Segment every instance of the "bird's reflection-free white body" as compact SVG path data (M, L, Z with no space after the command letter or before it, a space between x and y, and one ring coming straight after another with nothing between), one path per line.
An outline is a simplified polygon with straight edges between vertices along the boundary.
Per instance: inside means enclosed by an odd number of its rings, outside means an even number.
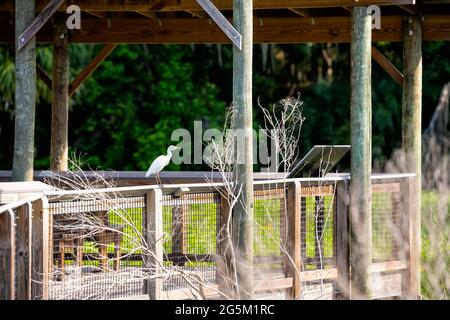
M167 155L162 155L156 158L150 166L145 176L148 178L152 175L156 175L159 184L161 184L160 177L159 179L159 174L163 169L165 167L169 164L172 156L172 151L176 150L181 148L172 145L168 147L167 151Z

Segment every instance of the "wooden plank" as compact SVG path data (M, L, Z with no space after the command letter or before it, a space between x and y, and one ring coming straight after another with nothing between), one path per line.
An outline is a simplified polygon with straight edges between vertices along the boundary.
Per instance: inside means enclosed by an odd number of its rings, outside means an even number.
M118 17L107 20L102 20L94 18L83 18L83 29L71 31L70 43L92 43L111 44L115 43L144 44L180 44L203 43L216 43L227 44L231 42L215 24L211 24L208 19L179 18L175 19L163 18L157 20L145 19L126 19ZM300 17L282 18L276 18L266 17L258 19L254 24L254 43L306 43L310 42L317 43L350 43L351 19L347 16L340 17L314 17L315 25L300 23L305 19ZM423 25L423 41L450 40L450 15L425 15ZM402 42L402 22L400 16L383 16L383 22L380 30L373 30L373 42L381 41ZM0 42L13 42L13 33L12 28L7 21L0 20ZM46 26L37 34L37 43L53 43L53 29Z
M239 262L235 264L239 294L239 299L251 299L254 295L254 271L253 260L254 250L253 246L254 236L254 224L253 209L254 205L253 192L253 162L252 113L253 44L253 2L248 0L233 1L233 24L238 32L242 35L242 51L234 45L233 50L233 102L236 107L236 115L233 121L232 128L244 132L242 148L237 151L236 157L237 163L233 172L236 192L236 204L233 209L233 241L235 253L239 258Z
M374 46L372 46L372 56L375 61L384 69L395 82L401 86L402 86L403 82L403 75L378 49Z
M199 5L205 10L212 19L227 36L238 49L242 51L242 36L214 5L208 0L196 0Z
M69 47L67 27L63 24L56 24L55 29L53 52L53 81L52 100L51 133L50 162L50 169L54 171L61 172L68 170L68 134L69 94Z
M112 52L118 45L115 43L105 45L102 49L92 61L86 67L71 83L69 87L69 97L73 95L85 80L97 69L100 65Z
M42 82L51 90L52 88L52 80L51 78L42 66L40 66L37 62L36 65L36 71L37 75Z
M192 293L191 289L189 287L188 289L168 290L163 291L161 294L161 300L189 300L197 298ZM219 294L219 289L217 285L209 285L211 286L206 286L202 288L203 292L206 297L218 296Z
M328 280L337 279L338 277L338 269L334 268L330 269L323 269L319 270L303 271L301 272L300 277L302 282L311 282L321 280Z
M373 299L392 298L392 297L401 296L402 292L401 284L402 280L402 276L401 273L392 273L388 274L373 274L373 285L372 283L373 290Z
M329 185L313 187L303 185L302 188L302 197L305 196L317 196L321 197L324 196L334 195L334 187L333 185Z
M265 280L259 280L255 281L255 291L259 292L262 291L271 291L287 289L291 289L293 285L293 278L279 278L281 279Z
M17 208L17 242L16 246L17 272L17 276L16 299L21 300L31 300L31 270L32 272L31 259L32 221L32 207L31 203L27 203Z
M301 295L301 287L300 274L302 265L301 264L301 195L302 191L300 182L295 182L290 184L289 184L287 192L287 222L286 226L287 230L287 242L286 273L287 277L292 278L293 282L292 289L289 294L289 299L298 299Z
M179 202L177 206L172 207L172 253L175 255L184 255L187 251L187 233L186 220L189 206L185 205L180 205ZM184 261L179 261L174 264L180 266L184 266ZM183 204L183 195L180 200Z
M36 101L36 57L35 38L33 37L20 51L15 45L15 113L14 145L12 176L13 181L33 181L34 145L35 113ZM15 3L15 32L11 31L11 35L19 36L34 18L35 13L34 4L35 0L17 0Z
M195 0L167 0L163 1L147 0L123 0L119 1L103 0L73 0L62 5L58 10L64 12L71 3L80 6L83 11L144 11L148 10L159 11L179 11L200 10L201 8ZM395 5L414 5L416 0L360 0L356 2L353 0L254 0L254 9L276 9L301 8L350 7L356 5L363 5L367 6L372 5L386 6ZM232 0L214 0L215 6L220 10L232 10ZM14 10L14 4L13 0L8 0L0 2L0 11ZM48 4L48 0L36 0L38 10Z
M12 210L7 210L9 211L0 214L0 300L14 300L15 298L15 248L15 231L14 214Z
M370 298L371 292L371 280L367 270L372 261L371 211L371 163L372 159L371 140L372 116L371 111L372 107L371 100L371 42L372 34L371 30L372 22L371 16L367 11L367 7L358 6L352 9L351 71L351 170L350 193L350 227L352 232L350 257L351 269L351 288L352 298Z
M402 149L405 155L406 161L406 169L410 172L416 174L410 195L409 201L410 227L411 231L409 241L410 250L409 254L411 271L410 276L410 295L420 295L420 273L421 233L421 186L422 180L421 176L422 158L422 136L421 132L422 122L422 78L423 74L422 55L422 22L420 16L409 16L404 18L403 31L403 47L404 63L403 68L404 76L402 102Z
M39 31L50 18L54 15L58 8L62 5L65 0L51 0L45 8L19 36L17 40L17 47L20 52L23 48Z
M47 199L44 197L32 203L32 236L31 259L32 272L31 295L31 300L48 300L48 283L49 275L48 271L49 261L49 227L48 204Z
M401 192L401 190L400 183L395 182L393 183L389 183L373 184L371 185L371 189L373 193L396 193Z
M349 195L348 182L338 182L336 188L336 195L335 199L336 203L336 262L338 273L338 277L336 285L336 298L339 300L349 299L350 295L350 256L349 258L350 248L349 209Z
M146 232L146 240L149 253L147 256L147 267L151 269L153 275L160 275L161 270L161 266L163 262L163 236L162 207L161 203L162 199L162 194L161 189L155 189L148 192L146 198L146 219L147 223ZM150 300L160 300L162 292L162 279L158 277L157 278L148 280L147 285L148 293Z
M369 268L369 272L374 273L390 272L408 269L408 263L404 261L398 261L400 260L396 261L392 261L382 262L372 263L370 267Z
M219 290L222 298L230 299L234 298L233 270L233 266L231 250L232 249L231 226L232 226L230 200L226 187L221 190L221 196L219 218L218 216L219 222L217 225L217 245L216 276Z

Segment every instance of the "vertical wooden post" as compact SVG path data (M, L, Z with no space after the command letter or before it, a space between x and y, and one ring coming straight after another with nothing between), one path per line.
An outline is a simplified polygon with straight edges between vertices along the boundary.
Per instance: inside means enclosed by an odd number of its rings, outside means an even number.
M422 22L420 16L410 16L404 18L403 29L403 55L404 61L403 65L404 71L403 89L402 110L402 145L406 158L406 165L409 172L416 174L410 201L410 219L412 232L410 242L410 252L409 263L411 269L409 295L420 295L420 266L421 212L421 138L422 94Z
M46 198L42 198L32 203L32 233L31 262L32 270L31 299L36 300L48 300L48 280L49 276L48 272L49 260L49 225L48 202Z
M15 64L15 133L13 162L12 177L12 181L33 181L34 143L35 117L36 87L36 61L35 38L32 38L22 50L18 51L17 46L15 50L16 55ZM15 40L28 27L35 17L35 0L15 0Z
M21 300L31 300L31 262L30 255L31 257L32 224L32 207L30 203L27 203L17 209L17 243L16 247L17 271L17 290L16 299Z
M185 199L185 195L180 195L180 199L183 204L176 206L172 207L172 254L174 254L174 257L180 257L182 258L187 251L187 243L186 239L187 235L186 224L185 220L187 215L188 205L185 205L183 199ZM184 260L182 261L175 262L175 265L184 266L185 263Z
M299 299L301 295L301 281L300 277L301 267L301 200L300 196L301 190L301 186L300 182L296 181L288 185L287 196L287 250L288 258L286 262L287 270L287 277L293 277L293 288L289 295L289 298L294 299Z
M349 238L350 234L349 227L349 198L348 181L337 182L335 200L336 206L336 262L338 271L337 288L336 298L340 300L347 299L350 297L350 272L349 249Z
M65 24L58 24L55 26L54 39L53 62L52 109L51 136L50 165L51 170L58 171L68 171L68 120L69 98L69 52L68 33Z
M161 189L155 189L149 191L146 196L146 218L147 224L146 228L147 234L147 244L149 252L147 263L147 267L150 268L151 274L153 276L160 276L160 272L163 261L163 237L162 214L162 193ZM161 278L155 278L149 280L147 284L147 291L151 300L161 300L162 288L163 283Z
M236 150L236 160L235 179L237 186L236 190L240 190L239 198L234 208L233 219L233 239L237 262L237 271L239 291L239 299L251 299L254 293L253 242L254 237L253 222L253 145L252 122L252 70L253 48L253 4L251 0L233 0L233 25L242 36L242 51L235 47L233 49L233 101L236 105L237 111L234 129L242 135L238 138L244 140L243 144L238 143L237 146L244 145L244 150Z
M371 39L371 16L366 7L356 5L352 10L351 55L351 142L352 146L351 155L350 215L352 236L351 243L351 278L352 298L371 298L371 281L368 270L372 260L371 211Z
M217 247L216 272L219 292L221 293L223 298L227 299L234 298L233 291L234 280L233 273L233 265L231 259L230 249L232 229L228 222L230 218L231 210L230 208L229 197L225 188L220 193L220 213L217 234Z
M0 213L0 300L15 300L15 236L14 212L11 210L6 212Z

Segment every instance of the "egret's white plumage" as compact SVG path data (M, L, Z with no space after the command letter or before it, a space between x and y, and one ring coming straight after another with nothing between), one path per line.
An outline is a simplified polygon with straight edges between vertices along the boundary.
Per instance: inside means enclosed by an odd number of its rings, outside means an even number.
M159 174L163 169L165 167L169 164L172 156L172 152L175 150L180 149L180 147L177 147L172 145L168 147L167 151L167 155L162 155L156 158L151 165L148 170L145 176L148 178L152 175L156 175L156 176L159 181Z

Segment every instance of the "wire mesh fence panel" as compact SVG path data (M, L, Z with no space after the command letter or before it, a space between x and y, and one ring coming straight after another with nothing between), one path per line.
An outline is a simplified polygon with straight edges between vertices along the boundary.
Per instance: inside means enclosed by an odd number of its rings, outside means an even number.
M50 221L50 245L51 269L49 283L49 299L111 299L145 294L143 283L148 274L143 265L143 257L145 245L143 233L145 197L133 197L95 198L84 200L49 202Z
M220 193L193 193L191 194L184 194L178 197L171 195L164 195L162 203L163 213L164 251L164 266L166 270L166 276L163 282L163 290L175 290L193 288L197 289L203 286L213 285L217 283L215 256L217 252L217 231L220 224Z
M395 260L399 258L399 254L401 234L401 195L400 184L390 183L392 184L376 184L372 185L372 248L373 262L377 262Z
M302 271L324 269L335 267L336 257L336 214L334 186L331 184L326 186L308 187L302 187L301 192L301 232Z
M287 216L286 215L285 193L284 189L273 189L269 190L258 190L254 192L254 254L255 280L268 280L286 277L286 244L287 240L286 227Z

